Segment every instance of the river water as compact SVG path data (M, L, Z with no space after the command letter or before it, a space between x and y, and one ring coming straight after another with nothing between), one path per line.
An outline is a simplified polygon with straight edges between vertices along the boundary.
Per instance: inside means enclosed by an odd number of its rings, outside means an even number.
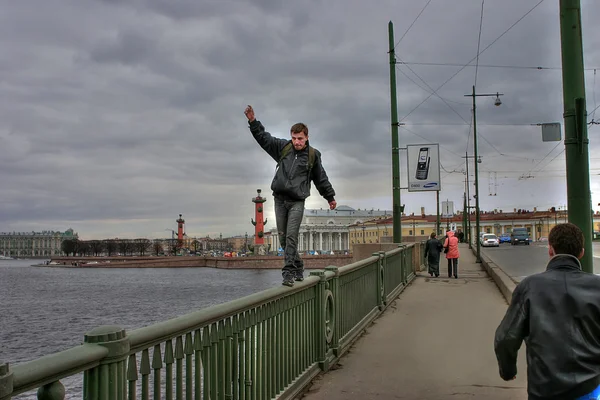
M118 325L129 331L248 295L281 284L281 270L230 270L207 268L125 268L121 269L99 268L70 268L32 267L38 260L0 260L0 362L8 362L13 365L82 344L85 332L102 325ZM29 395L15 397L21 399L36 398Z

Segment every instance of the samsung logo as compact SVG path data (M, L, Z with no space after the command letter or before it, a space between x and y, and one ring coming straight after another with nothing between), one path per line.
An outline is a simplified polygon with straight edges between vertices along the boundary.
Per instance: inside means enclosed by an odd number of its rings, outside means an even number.
M429 182L431 183L427 183L422 186L425 188L430 188L438 186L438 183L436 182Z

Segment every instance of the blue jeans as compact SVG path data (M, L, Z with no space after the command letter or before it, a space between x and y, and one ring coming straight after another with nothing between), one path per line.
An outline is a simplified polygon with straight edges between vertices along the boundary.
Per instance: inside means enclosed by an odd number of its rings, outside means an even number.
M275 213L277 229L281 246L284 250L284 266L282 270L283 277L293 276L292 277L303 275L304 266L303 262L299 256L298 251L298 242L299 232L304 210L304 201L294 201L282 200L275 198Z
M600 398L600 386L598 386L594 391L590 393L576 399L577 400L599 400Z

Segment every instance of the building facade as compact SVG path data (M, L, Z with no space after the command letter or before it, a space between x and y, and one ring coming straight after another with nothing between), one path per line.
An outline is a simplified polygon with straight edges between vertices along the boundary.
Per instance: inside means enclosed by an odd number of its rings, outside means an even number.
M78 239L78 234L69 229L64 232L53 231L31 232L0 232L0 255L8 257L43 257L58 256L62 255L62 251L61 247L64 240Z
M348 206L342 205L333 210L325 209L306 209L301 224L299 238L298 248L300 252L314 251L321 252L332 252L342 253L350 250L350 233L349 226L355 224L359 224L372 219L391 215L391 211L379 210L357 210ZM273 228L270 232L270 236L267 242L270 246L271 251L275 251L280 248L279 238L277 229Z
M526 228L532 241L537 241L541 238L547 238L550 231L556 224L568 222L568 210L542 211L515 210L511 212L493 211L480 213L480 232L499 235L509 233L515 228ZM350 237L350 251L354 244L371 243L387 243L392 242L393 230L393 221L391 217L370 220L348 226ZM432 232L435 232L437 215L402 215L402 242L412 242L426 240ZM465 231L463 225L463 215L459 213L452 218L440 218L440 234L442 235L446 230ZM475 213L469 214L471 238L476 238L476 228ZM600 232L600 212L593 215L593 228L595 232Z

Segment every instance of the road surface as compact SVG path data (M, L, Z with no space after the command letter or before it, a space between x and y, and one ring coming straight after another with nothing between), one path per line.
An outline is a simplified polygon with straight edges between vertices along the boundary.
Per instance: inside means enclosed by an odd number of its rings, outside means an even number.
M481 247L482 253L488 257L505 272L518 282L527 276L544 271L549 260L547 243L538 242L528 246L522 245L511 246L509 243L503 243L498 248ZM593 242L594 256L594 273L600 274L600 242Z

